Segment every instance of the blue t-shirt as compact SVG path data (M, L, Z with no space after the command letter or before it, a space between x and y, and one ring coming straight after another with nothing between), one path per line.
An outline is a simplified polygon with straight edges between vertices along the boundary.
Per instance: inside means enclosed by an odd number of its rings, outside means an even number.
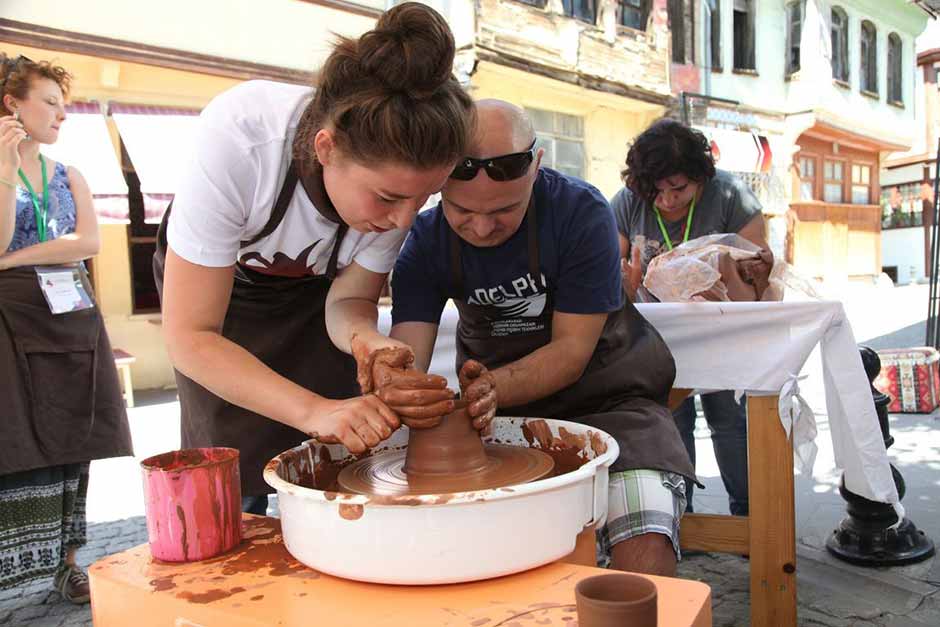
M505 311L507 316L527 317L540 314L545 302L545 293L535 277L530 277L528 250L528 215L517 230L505 243L495 247L478 248L460 239L464 293L454 295L450 272L449 227L440 205L419 214L403 246L392 275L393 323L416 321L438 324L447 299L452 298L478 305L494 305ZM587 182L541 167L533 190L539 237L540 269L557 311L574 314L610 313L623 306L617 228L612 210L603 195Z

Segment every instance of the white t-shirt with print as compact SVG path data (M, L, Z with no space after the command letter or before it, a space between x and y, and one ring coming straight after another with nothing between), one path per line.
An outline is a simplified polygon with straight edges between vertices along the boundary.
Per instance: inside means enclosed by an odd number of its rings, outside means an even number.
M317 275L325 274L338 226L321 215L299 182L282 221L275 231L255 244L242 248L241 241L250 239L261 231L269 219L289 163L290 152L298 121L312 94L312 88L266 81L248 81L216 96L202 112L191 157L175 195L167 233L168 243L177 254L191 263L211 267L227 267L237 262L267 274L298 276L298 272ZM361 233L350 229L344 237L338 256L338 269L354 262L373 272L386 273L392 268L407 231L399 229L381 233Z

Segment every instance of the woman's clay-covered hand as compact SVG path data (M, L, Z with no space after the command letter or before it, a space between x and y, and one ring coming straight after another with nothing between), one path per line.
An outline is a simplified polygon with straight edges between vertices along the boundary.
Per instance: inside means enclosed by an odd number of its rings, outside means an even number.
M632 246L630 253L630 258L629 262L626 258L621 258L621 275L623 288L631 301L635 301L637 290L642 281L642 263L640 255L641 251L639 246Z
M386 360L385 355L377 355L373 369L374 394L398 415L405 424L412 428L422 429L437 426L441 421L443 416L453 411L455 403L454 392L447 388L447 381L444 377L422 373L416 370L398 367L393 364L401 360L390 357Z
M376 396L368 395L342 400L325 400L322 405L318 405L299 428L310 436L326 443L341 443L352 453L357 454L362 453L388 438L400 425L397 415Z
M414 360L414 354L411 348L405 344L384 336L377 335L369 340L360 335L353 335L350 341L351 352L357 364L357 378L362 394L368 394L379 388L380 384L376 383L373 376L376 363L380 362L394 368L407 369L412 367Z
M468 411L473 421L473 427L480 431L484 431L489 425L495 415L497 407L497 400L496 385L494 377L482 363L474 360L468 360L462 366L458 376L461 389L462 398L468 402Z

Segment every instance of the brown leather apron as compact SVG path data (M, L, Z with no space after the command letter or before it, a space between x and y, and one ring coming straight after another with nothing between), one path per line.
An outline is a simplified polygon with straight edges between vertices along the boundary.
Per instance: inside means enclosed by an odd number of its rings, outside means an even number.
M325 300L336 273L339 248L349 227L336 216L324 212L324 216L340 223L325 275L288 278L263 274L237 262L230 303L224 319L222 335L244 348L280 375L324 397L335 399L351 398L359 393L354 359L334 346L327 333L325 321ZM182 447L226 446L239 449L243 497L270 493L262 477L264 465L276 455L310 438L303 432L227 402L177 371L176 375L181 407ZM297 165L292 162L279 192L269 220L259 234L241 243L242 247L254 244L274 232L282 221L298 182ZM160 226L154 264L154 274L162 300L164 266L167 247L166 231L170 213L169 207Z
M620 447L620 455L610 470L659 469L694 478L694 470L666 404L675 375L675 365L670 351L656 330L642 317L627 298L624 307L609 314L598 343L582 377L575 383L547 397L522 406L498 408L498 415L555 418L585 424L605 431L616 439ZM463 242L452 229L450 235L452 297L460 313L456 338L458 370L466 359L475 359L494 369L522 358L550 342L552 334L553 298L551 286L546 286L540 267L537 214L533 200L521 228L526 228L529 271L546 298L546 304L539 317L517 317L516 333L496 338L492 332L494 322L507 327L506 316L496 307L470 304L464 300L461 254Z
M133 454L125 407L108 337L98 307L53 316L42 293L34 267L28 266L0 272L0 397L3 407L0 419L0 439L4 443L0 461L0 475L38 468ZM93 293L82 269L82 277L89 294Z

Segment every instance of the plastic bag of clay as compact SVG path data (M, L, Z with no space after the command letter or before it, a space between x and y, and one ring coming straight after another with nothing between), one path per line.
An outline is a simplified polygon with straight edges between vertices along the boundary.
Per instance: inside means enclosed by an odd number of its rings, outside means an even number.
M736 234L715 234L694 239L656 257L649 263L642 285L661 302L782 300L786 288L791 287L812 297L819 298L809 283L794 274L785 261L774 259L770 266L771 255L753 243Z

